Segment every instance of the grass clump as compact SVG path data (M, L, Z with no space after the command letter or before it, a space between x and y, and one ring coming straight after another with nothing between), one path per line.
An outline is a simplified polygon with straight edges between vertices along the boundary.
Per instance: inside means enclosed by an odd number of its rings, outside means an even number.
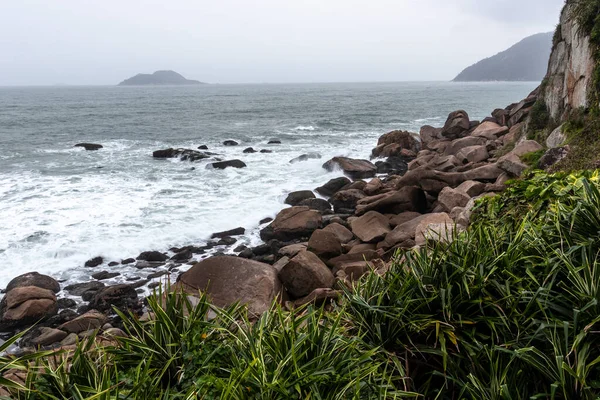
M566 158L562 160L551 168L552 172L561 171L568 172L598 168L600 165L600 134L600 117L589 110L578 109L572 112L568 119L564 124L562 129L567 138L567 143L570 147L570 151Z
M349 289L331 312L314 306L288 312L277 305L259 319L251 323L243 306L215 309L203 295L193 306L186 297L176 294L152 296L147 304L155 319L140 321L133 316L121 315L128 337L102 344L92 339L81 343L75 352L39 353L24 359L0 358L1 371L17 368L28 373L25 385L12 384L8 389L14 399L395 399L597 399L600 395L600 182L598 172L563 174L534 173L529 180L514 181L504 194L478 202L471 227L450 243L436 243L417 251L398 252L386 275L369 274Z

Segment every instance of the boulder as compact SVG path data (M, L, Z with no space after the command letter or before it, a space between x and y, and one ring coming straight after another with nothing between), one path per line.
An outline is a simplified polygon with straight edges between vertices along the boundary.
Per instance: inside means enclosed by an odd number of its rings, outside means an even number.
M237 146L240 144L236 141L232 140L225 140L223 143L224 146Z
M558 147L550 148L540 159L538 163L538 167L545 170L549 168L563 159L569 154L570 148L568 145L563 147Z
M509 153L520 157L529 153L536 152L541 150L544 148L540 144L533 140L526 140L517 144L513 150Z
M262 149L261 148L260 153L267 154L269 154L273 152L272 150Z
M362 160L343 157L335 157L326 162L323 166L327 171L333 171L337 168L341 169L347 175L352 179L363 179L375 176L378 168L368 160Z
M322 230L330 232L336 235L339 240L342 244L348 243L354 236L352 232L344 226L338 223L332 223L328 225Z
M346 177L340 177L336 178L330 180L322 186L315 189L318 193L324 196L329 197L333 196L337 192L352 182Z
M375 211L370 211L362 216L352 221L351 226L353 234L357 236L362 241L368 243L377 242L384 238L390 231L389 219L385 216Z
M250 154L258 152L251 147L249 147L243 150L244 155L245 154Z
M136 260L141 261L158 262L162 262L168 260L168 256L158 251L145 251L147 252L142 252L136 259Z
M462 174L463 180L459 182L461 183L467 180L484 181L494 181L504 172L498 165L494 164L488 164L467 171Z
M98 256L98 257L93 258L85 262L84 266L87 267L92 267L90 268L96 267L100 265L104 262L102 257Z
M565 125L562 125L553 130L546 140L546 144L549 149L550 149L562 146L566 140L566 136L563 132L563 126Z
M299 253L285 265L279 273L279 277L289 294L295 298L300 298L308 295L316 289L323 288L332 288L335 282L335 279L330 269L320 260L318 256L309 251L303 251Z
M308 190L304 190L300 191L297 191L289 193L284 202L286 204L293 206L295 206L302 201L308 199L312 199L316 198L316 197L312 191Z
M455 238L457 234L464 230L463 226L447 223L431 223L426 225L420 226L416 229L421 232L417 237L416 244L420 246L428 242L434 242L451 243Z
M510 153L500 158L497 164L499 168L506 172L511 176L515 177L519 177L528 167L526 164L522 163L519 157L514 154Z
M416 134L413 134L407 131L396 130L383 135L379 138L377 147L372 152L372 157L387 157L400 155L403 149L409 150L416 153L420 152L421 144L416 138Z
M455 139L465 135L470 128L470 123L468 114L464 110L460 110L450 113L444 126L441 132L441 135L446 138Z
M361 199L356 207L356 211L357 215L362 215L369 211L376 211L383 213L398 214L402 212L409 211L424 212L427 207L427 200L424 192L420 188L413 186L404 186L398 190L380 195Z
M375 260L380 258L381 254L377 251L373 250L364 250L362 251L358 251L351 253L342 255L334 258L327 261L327 265L334 269L338 268L345 264Z
M90 291L96 291L105 287L104 283L96 281L87 282L76 284L72 284L65 287L65 291L74 296L80 296L84 293Z
M395 226L401 225L412 220L421 216L422 214L417 212L407 211L391 217L390 220L390 225L393 227L397 227Z
M314 232L309 239L307 249L322 259L328 259L336 257L342 254L342 248L341 241L335 233L319 229Z
M470 200L470 196L463 192L449 187L445 187L439 194L438 198L438 202L443 208L447 212L449 212L456 207L465 207Z
M452 221L447 213L433 213L421 215L395 227L392 231L388 233L383 241L378 244L378 248L384 248L389 249L399 244L416 238L417 232L417 228L422 222L433 223L437 223L447 221Z
M110 279L115 277L120 276L120 273L114 272L115 273L111 273L107 271L102 271L94 274L92 274L92 278L98 280L103 280Z
M463 138L457 139L451 142L446 148L444 152L445 155L458 155L459 151L465 148L473 146L480 146L486 144L487 139L480 137L468 136Z
M41 327L38 335L32 339L31 343L36 346L45 346L62 341L68 334L67 332L57 329L46 327Z
M353 246L349 249L348 254L364 253L365 252L372 250L376 250L377 248L376 244L370 243L361 243Z
M237 303L246 304L250 313L256 316L261 314L270 309L272 302L281 295L281 283L277 276L277 270L270 265L237 257L227 256L219 256L206 259L196 264L189 270L181 275L177 283L172 287L172 291L183 290L189 295L198 296L199 291L205 292L210 298L212 303L219 307L227 307Z
M208 150L208 146L206 145L200 145L198 148L198 150Z
M465 181L455 189L458 191L466 194L470 197L478 196L485 191L485 184L480 182L474 181Z
M51 317L57 314L58 309L56 296L52 290L41 288L34 286L21 286L13 289L7 293L0 303L0 331L26 326L36 322L39 320Z
M244 168L247 166L245 163L238 159L233 159L235 160L230 160L211 163L207 164L206 168L209 169L225 169L229 167L236 168Z
M329 201L333 206L335 212L340 213L348 212L352 213L356 208L359 201L367 196L360 190L356 189L349 189L336 192L330 199Z
M281 248L278 252L279 255L285 257L292 258L298 254L300 252L307 249L307 243L299 243L297 244L289 245Z
M498 124L502 126L506 126L509 116L509 111L508 111L504 109L495 109L492 113L492 117L495 119Z
M112 308L115 307L122 311L125 311L139 308L138 299L138 294L134 288L131 285L122 284L103 288L98 290L89 303L89 306L94 309L104 312L112 311Z
M487 160L490 157L487 149L485 145L478 145L474 146L469 146L462 149L458 152L456 156L463 164L472 163L476 163Z
M168 148L170 149L158 150L153 152L153 157L159 159L175 158L179 158L183 161L192 161L192 162L210 158L210 154L201 152L195 150L178 148L180 149Z
M271 224L261 230L260 235L264 241L275 239L283 241L288 241L303 237L309 237L314 231L322 226L322 218L320 213L307 207L298 207L298 206L282 210Z
M450 232L455 226L454 222L447 213L439 213L435 214L429 214L424 218L420 222L415 229L414 237L417 245L422 245L426 243L428 239L436 237L434 232L438 232L438 239L445 239L442 235ZM449 227L447 229L441 227Z
M309 153L307 154L303 154L298 157L295 158L290 160L289 163L293 164L299 162L307 161L310 159L320 159L323 157L318 153Z
M30 272L16 277L9 282L6 288L6 292L10 292L14 288L28 286L33 286L49 290L57 294L60 290L60 286L58 282L54 279L49 276L40 274L36 272Z
M366 184L364 191L365 193L366 194L371 196L376 194L382 190L384 186L382 181L378 178L374 178Z
M443 128L435 128L426 124L425 126L421 127L420 132L420 136L423 147L428 148L428 144L435 140L441 139L442 137L441 133Z
M219 238L223 238L232 236L236 236L243 235L245 232L245 228L241 227L240 227L226 231L214 233L211 235L211 239Z
M471 136L482 137L490 140L494 140L501 136L505 135L509 132L509 128L505 126L502 126L494 122L484 122L478 126L472 133L471 131Z
M281 144L282 142L280 140L276 139L272 139L270 140L269 140L267 144Z
M90 151L95 151L103 148L103 146L99 144L87 143L80 143L73 146L76 147L83 147L85 150Z
M318 211L324 214L331 213L332 209L332 205L326 200L317 198L311 198L301 201L297 206L304 206L308 207L312 210Z
M84 314L59 326L58 329L70 333L78 334L85 331L100 329L104 324L106 320L106 316L103 314L95 310L90 310Z

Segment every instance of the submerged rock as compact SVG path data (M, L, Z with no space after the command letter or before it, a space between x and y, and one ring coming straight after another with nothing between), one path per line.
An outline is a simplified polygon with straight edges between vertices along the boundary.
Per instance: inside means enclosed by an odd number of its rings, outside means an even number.
M210 157L209 154L194 150L189 149L185 149L179 148L180 149L168 148L170 149L158 150L153 152L153 157L160 159L175 158L179 158L183 161L197 161L205 159Z
M85 150L90 151L95 151L100 149L104 147L103 146L99 144L87 143L80 143L73 146L76 147L83 147Z
M352 179L363 179L373 177L377 172L377 167L369 161L367 160L354 159L346 157L335 157L323 164L323 168L330 172L336 170L334 169L339 168Z
M229 167L238 168L245 168L247 165L243 162L241 160L235 159L236 160L232 160L217 162L211 163L207 165L207 169L225 169Z

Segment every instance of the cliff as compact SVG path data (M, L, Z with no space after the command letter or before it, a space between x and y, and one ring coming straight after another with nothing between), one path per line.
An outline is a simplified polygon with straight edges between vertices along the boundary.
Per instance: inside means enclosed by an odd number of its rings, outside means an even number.
M193 85L202 84L202 82L195 80L189 80L178 73L173 71L168 70L166 71L157 71L152 74L138 74L119 83L119 86L136 85Z
M526 38L508 49L494 56L485 59L463 70L453 81L541 81L546 73L547 67L547 62L552 46L552 33L541 33Z
M548 71L541 88L541 95L551 119L558 123L564 122L571 111L583 108L590 108L590 100L594 95L593 78L596 66L596 62L594 54L594 47L591 42L591 26L584 26L587 16L583 14L586 10L582 9L578 2L569 0L562 11L560 18L560 23L555 33L553 45L548 65ZM595 1L587 1L592 4Z

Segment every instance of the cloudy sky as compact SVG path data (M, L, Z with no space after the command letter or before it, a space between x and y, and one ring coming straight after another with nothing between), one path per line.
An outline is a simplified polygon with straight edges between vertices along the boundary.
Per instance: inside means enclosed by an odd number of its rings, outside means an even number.
M528 35L554 30L563 0L207 0L3 0L0 9L0 85L114 84L139 72L152 72L159 69L174 69L189 78L217 83L450 80L466 66L505 49Z

